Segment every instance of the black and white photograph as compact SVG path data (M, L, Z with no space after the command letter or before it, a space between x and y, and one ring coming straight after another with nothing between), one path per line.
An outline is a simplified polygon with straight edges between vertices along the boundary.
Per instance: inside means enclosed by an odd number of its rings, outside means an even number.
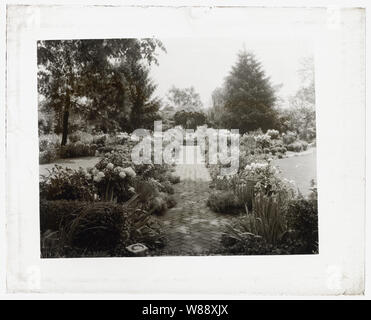
M4 58L4 161L4 197L0 201L6 211L0 222L0 260L6 292L14 294L87 294L127 297L178 297L182 299L207 298L318 297L363 295L366 290L367 165L366 52L366 5L331 6L327 4L294 6L284 1L256 5L220 0L203 4L171 3L161 0L145 1L139 4L124 4L50 4L10 5L6 7L6 54ZM136 308L136 318L161 316L174 317L197 309L193 315L206 312L204 304L180 303L172 305L146 304ZM220 316L235 312L230 304L211 304Z
M38 111L40 179L40 240L42 258L102 257L184 255L285 255L318 253L318 225L316 163L315 62L311 44L303 41L246 39L240 38L181 38L155 39L157 38L56 40L39 41L37 45L38 81Z

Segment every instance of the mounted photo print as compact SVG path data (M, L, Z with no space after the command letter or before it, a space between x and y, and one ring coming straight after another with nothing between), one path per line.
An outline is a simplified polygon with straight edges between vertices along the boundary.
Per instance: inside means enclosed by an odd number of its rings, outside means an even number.
M38 41L38 118L40 177L40 226L41 258L84 257L115 257L181 255L261 255L318 254L318 213L316 180L316 124L314 47L296 40L264 41L241 38L210 38L55 40Z
M364 54L365 42L363 9L240 7L215 7L59 6L8 6L7 80L7 184L8 291L13 292L76 292L268 294L355 294L363 291L364 228L365 109Z

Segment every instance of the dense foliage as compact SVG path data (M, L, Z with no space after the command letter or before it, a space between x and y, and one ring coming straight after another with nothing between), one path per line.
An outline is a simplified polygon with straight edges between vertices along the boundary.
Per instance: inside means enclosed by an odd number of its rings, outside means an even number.
M40 184L40 222L42 234L41 241L43 257L58 256L79 256L83 251L85 255L131 255L125 248L137 241L141 241L149 248L156 248L162 245L164 240L159 223L153 215L163 214L167 209L177 205L172 195L174 191L173 184L178 183L180 179L171 173L171 167L164 165L134 165L131 161L131 148L133 144L127 141L125 137L120 136L116 142L122 138L127 142L123 145L117 144L115 150L103 155L94 167L86 169L81 168L75 170L56 165L50 170L48 175L41 177Z
M196 130L198 126L201 126L205 124L207 120L206 116L203 112L199 112L187 111L182 110L175 113L174 117L174 121L175 125L179 125L186 129L191 129Z
M49 201L41 200L40 205L41 251L42 257L47 258L55 257L108 256L126 256L130 254L126 249L128 245L139 242L150 248L158 247L163 245L164 239L159 222L155 220L150 214L142 210L127 206L123 206L110 202L90 202L68 201L64 200L56 201Z
M70 121L77 118L83 123L89 120L105 132L117 128L126 129L142 122L148 126L149 118L153 119L159 107L157 100L151 99L155 86L148 78L148 67L144 66L143 61L149 63L156 62L156 48L163 48L161 41L150 39L110 39L106 40L51 40L38 42L38 88L40 95L40 107L45 113L54 117L54 132L62 134L61 145L65 145L72 128ZM45 127L45 123L41 121L40 125ZM51 129L46 126L48 131Z
M51 163L60 158L100 157L92 168L74 170L55 165L40 181L40 220L42 257L123 256L131 255L127 246L139 243L155 252L166 242L158 216L176 205L174 185L181 180L172 173L174 167L163 164L134 164L131 159L133 130L139 128L153 129L153 120L163 120L163 130L175 126L176 131L185 137L186 129L194 129L197 133L207 133L210 126L216 128L239 129L239 169L231 175L221 177L220 170L228 165L219 164L208 165L212 181L207 206L221 215L228 213L230 222L224 229L221 254L305 254L318 252L318 211L316 187L307 199L298 193L293 183L282 177L271 160L307 150L315 144L315 105L313 61L309 59L303 63L301 88L289 100L289 109L278 108L280 97L255 56L244 51L239 54L236 62L221 88L217 88L212 95L212 108L204 112L200 96L193 87L180 89L173 86L168 92L165 102L154 96L156 85L150 78L151 63L157 63L157 49L165 49L160 41L153 39L111 39L105 40L38 41L39 138L40 164ZM209 141L200 145L202 151L209 152ZM167 145L174 136L163 139L163 146Z
M200 96L195 90L194 87L184 88L185 89L176 88L174 85L167 94L168 105L173 106L176 111L195 112L200 112L202 108L202 104Z
M318 253L318 221L317 198L315 197L308 199L297 197L288 202L288 207L282 207L272 206L272 198L265 198L260 205L259 213L255 210L252 215L242 216L236 220L233 224L227 226L226 231L222 239L222 243L224 247L223 254L257 255L274 254L309 254ZM261 205L264 209L264 213L262 216Z
M222 240L223 248L221 254L259 255L264 254L308 254L318 252L318 216L316 187L312 187L312 192L309 197L305 198L297 192L293 182L281 177L278 169L272 165L272 158L281 156L286 152L286 148L291 149L290 145L300 145L299 151L305 150L309 146L306 142L298 140L296 135L288 134L287 138L276 130L269 130L264 134L260 131L243 134L240 138L240 168L236 174L225 176L220 175L221 164L208 166L212 178L211 187L216 190L210 193L207 204L213 211L223 214L230 213L234 214L231 223L227 225Z
M277 127L277 115L274 106L276 99L274 90L265 74L260 64L252 53L248 53L244 51L238 55L238 61L233 67L224 84L224 87L214 92L213 96L214 108L214 120L221 123L215 123L219 126L230 129L238 129L243 133L261 128L263 131ZM215 116L220 110L222 115Z

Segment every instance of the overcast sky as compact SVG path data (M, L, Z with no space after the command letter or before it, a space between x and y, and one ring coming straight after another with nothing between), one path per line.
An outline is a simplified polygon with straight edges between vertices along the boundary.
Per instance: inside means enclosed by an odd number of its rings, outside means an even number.
M285 40L279 39L264 40L254 39L228 38L170 38L161 40L166 47L167 53L159 53L159 66L151 66L151 77L158 85L156 95L163 98L172 85L181 88L193 86L200 95L205 108L210 106L212 91L223 84L223 81L237 60L237 53L244 48L255 53L256 57L262 64L263 69L270 78L273 85L283 84L280 94L283 98L294 94L300 85L300 81L297 73L302 58L313 54L312 44L304 38L293 38Z

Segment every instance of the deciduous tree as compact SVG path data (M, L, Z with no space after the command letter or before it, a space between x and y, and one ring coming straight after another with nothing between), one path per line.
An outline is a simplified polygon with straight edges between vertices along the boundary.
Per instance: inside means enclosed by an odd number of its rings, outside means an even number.
M99 119L108 125L115 125L115 118L111 114L119 114L123 109L127 100L125 84L117 67L124 62L146 60L149 64L156 61L156 47L164 48L160 41L152 39L108 39L104 40L55 40L38 42L38 90L45 98L47 107L55 112L62 135L61 145L66 145L69 129L70 115L74 113L82 114L89 118Z
M174 85L169 91L167 95L168 100L170 105L175 107L176 111L196 112L200 112L202 109L202 104L200 96L195 90L194 87L191 87L182 89L176 88Z

